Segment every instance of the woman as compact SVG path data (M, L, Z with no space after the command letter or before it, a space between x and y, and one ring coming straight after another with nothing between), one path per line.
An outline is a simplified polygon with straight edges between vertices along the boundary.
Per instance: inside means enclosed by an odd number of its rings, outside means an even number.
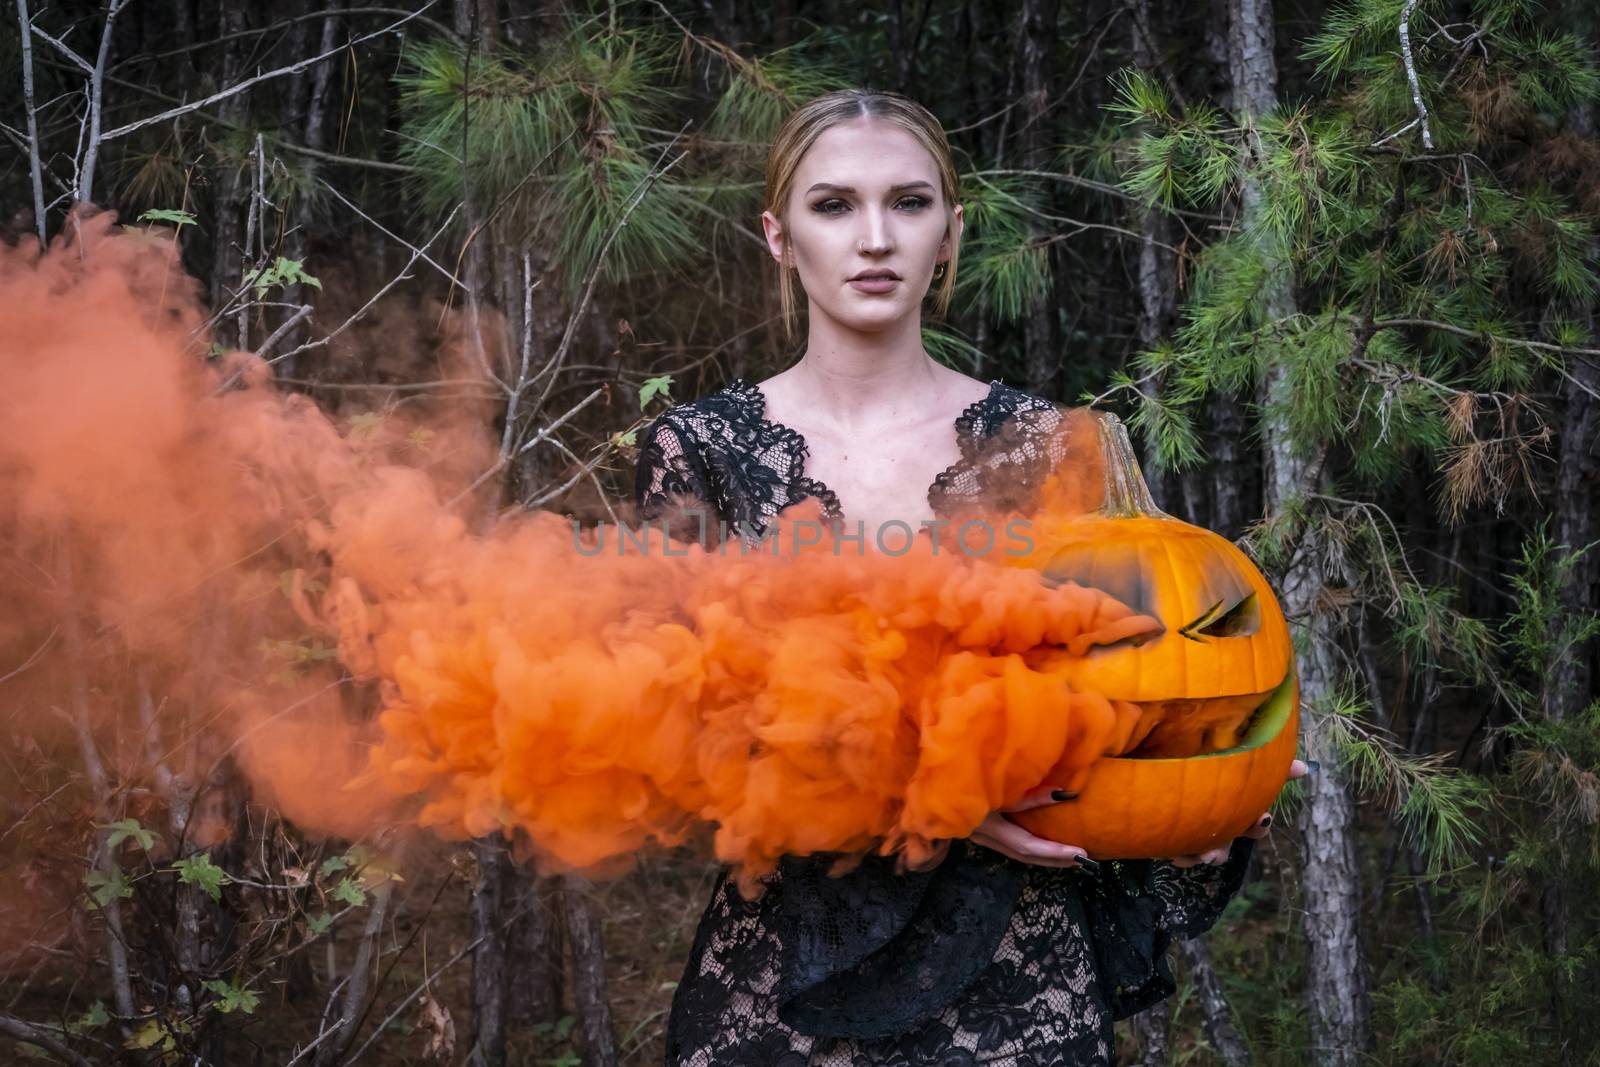
M836 856L786 857L758 901L746 901L724 870L699 926L668 1022L667 1063L689 1067L841 1067L991 1064L1020 1067L1111 1064L1112 1021L1162 999L1175 988L1163 958L1169 941L1207 930L1241 882L1255 839L1265 835L1270 815L1228 847L1200 856L1095 865L1081 848L1036 838L1006 815L1071 797L1045 786L1016 808L993 813L932 870L897 874L892 858L869 856L846 875L829 877ZM951 298L963 224L952 157L941 125L926 109L896 94L844 90L808 102L787 119L770 149L762 220L769 250L779 266L786 327L792 328L797 281L809 308L807 347L796 365L756 385L739 377L719 391L666 412L649 427L640 453L636 493L642 517L684 520L673 535L693 537L699 526L673 507L686 499L737 530L762 531L785 506L816 497L826 518L873 539L886 521L916 529L996 487L1030 486L1055 458L1044 448L1060 408L997 381L981 382L936 363L921 343L921 305L932 283L941 314Z

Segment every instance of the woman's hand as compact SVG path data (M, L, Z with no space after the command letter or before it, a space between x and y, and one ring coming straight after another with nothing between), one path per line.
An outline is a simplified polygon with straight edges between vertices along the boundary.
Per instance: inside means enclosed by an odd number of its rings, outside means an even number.
M1166 860L1177 867L1188 868L1202 863L1220 865L1227 861L1231 852L1231 842L1200 854L1174 857ZM1240 835L1258 840L1266 836L1270 829L1273 817L1268 813L1264 813L1254 824ZM1289 781L1310 773L1308 763L1295 758L1290 765Z
M1042 786L1030 792L1017 804L991 813L969 836L972 841L1016 860L1042 866L1062 868L1078 867L1092 872L1098 869L1098 864L1080 847L1062 844L1036 836L1006 817L1006 813L1021 812L1051 804L1070 800L1072 795L1049 786Z

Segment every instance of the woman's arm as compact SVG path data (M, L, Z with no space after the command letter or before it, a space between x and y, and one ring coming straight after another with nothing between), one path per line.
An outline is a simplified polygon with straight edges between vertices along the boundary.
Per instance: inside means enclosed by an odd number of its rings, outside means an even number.
M643 521L663 524L673 540L706 542L714 540L719 514L712 501L713 495L706 466L698 450L667 412L659 416L645 429L635 472L635 500L638 518Z

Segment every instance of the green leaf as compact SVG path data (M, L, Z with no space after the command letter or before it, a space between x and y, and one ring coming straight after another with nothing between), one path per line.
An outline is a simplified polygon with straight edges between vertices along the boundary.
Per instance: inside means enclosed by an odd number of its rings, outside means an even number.
M332 891L332 895L334 899L348 904L352 906L360 906L366 903L366 892L355 878L345 877L338 882Z
M73 1034L79 1034L102 1026L110 1021L110 1017L102 1001L97 999L88 1010L75 1019L68 1022L65 1027L66 1032Z
M226 872L212 862L208 853L202 853L195 856L180 860L172 868L178 872L181 882L199 886L215 901L219 901L221 896L221 887L230 881Z
M249 285L253 285L258 300L263 298L271 287L294 283L310 285L320 289L320 281L304 271L301 261L288 259L281 256L276 258L272 264L264 268L253 268L245 273L242 280Z
M324 878L350 866L350 861L347 855L341 854L325 858L319 866L319 874Z
M124 899L132 896L133 891L120 868L114 866L110 868L92 871L85 876L84 883L96 903L103 908L115 899Z
M197 219L194 215L184 211L172 209L149 209L140 215L137 221L146 222L169 223L179 227L196 223Z
M130 838L135 839L143 850L149 851L155 843L155 835L144 828L136 818L127 818L112 824L99 827L110 831L107 837L107 845L112 848L116 848L124 841Z
M333 922L333 916L329 913L323 912L313 916L309 916L307 920L307 927L312 937L320 937L330 929Z
M670 402L669 388L672 382L672 377L668 375L647 379L639 389L639 399L641 411L645 409L651 400L658 396L666 397Z
M239 1011L245 1014L253 1014L259 1004L259 995L256 991L240 987L235 982L226 982L220 979L214 979L203 982L203 987L220 998L211 1006L221 1013L228 1013Z
M376 433L383 426L384 418L383 413L373 412L367 412L350 417L350 435L352 439L360 439L370 437Z
M145 1022L143 1026L126 1039L124 1043L125 1048L137 1050L147 1050L158 1047L164 1052L174 1051L176 1047L175 1039L159 1019L153 1018Z

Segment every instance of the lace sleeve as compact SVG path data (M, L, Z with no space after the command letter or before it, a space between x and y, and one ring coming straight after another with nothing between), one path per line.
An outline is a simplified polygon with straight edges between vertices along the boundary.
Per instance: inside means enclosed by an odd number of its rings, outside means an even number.
M1247 837L1235 838L1226 864L1179 868L1166 861L1136 860L1103 862L1100 874L1082 881L1085 916L1102 984L1114 1019L1126 1018L1172 994L1177 989L1166 958L1172 940L1193 938L1211 927L1241 885L1255 842Z
M1160 904L1160 925L1175 938L1186 940L1203 933L1212 927L1230 900L1241 887L1256 842L1249 837L1238 837L1233 840L1228 860L1220 865L1203 864L1181 869L1166 861L1153 863L1152 890Z
M719 516L715 508L706 467L698 451L666 412L656 418L645 430L635 471L635 500L639 521L664 525L674 540L695 541L708 545L714 541Z

